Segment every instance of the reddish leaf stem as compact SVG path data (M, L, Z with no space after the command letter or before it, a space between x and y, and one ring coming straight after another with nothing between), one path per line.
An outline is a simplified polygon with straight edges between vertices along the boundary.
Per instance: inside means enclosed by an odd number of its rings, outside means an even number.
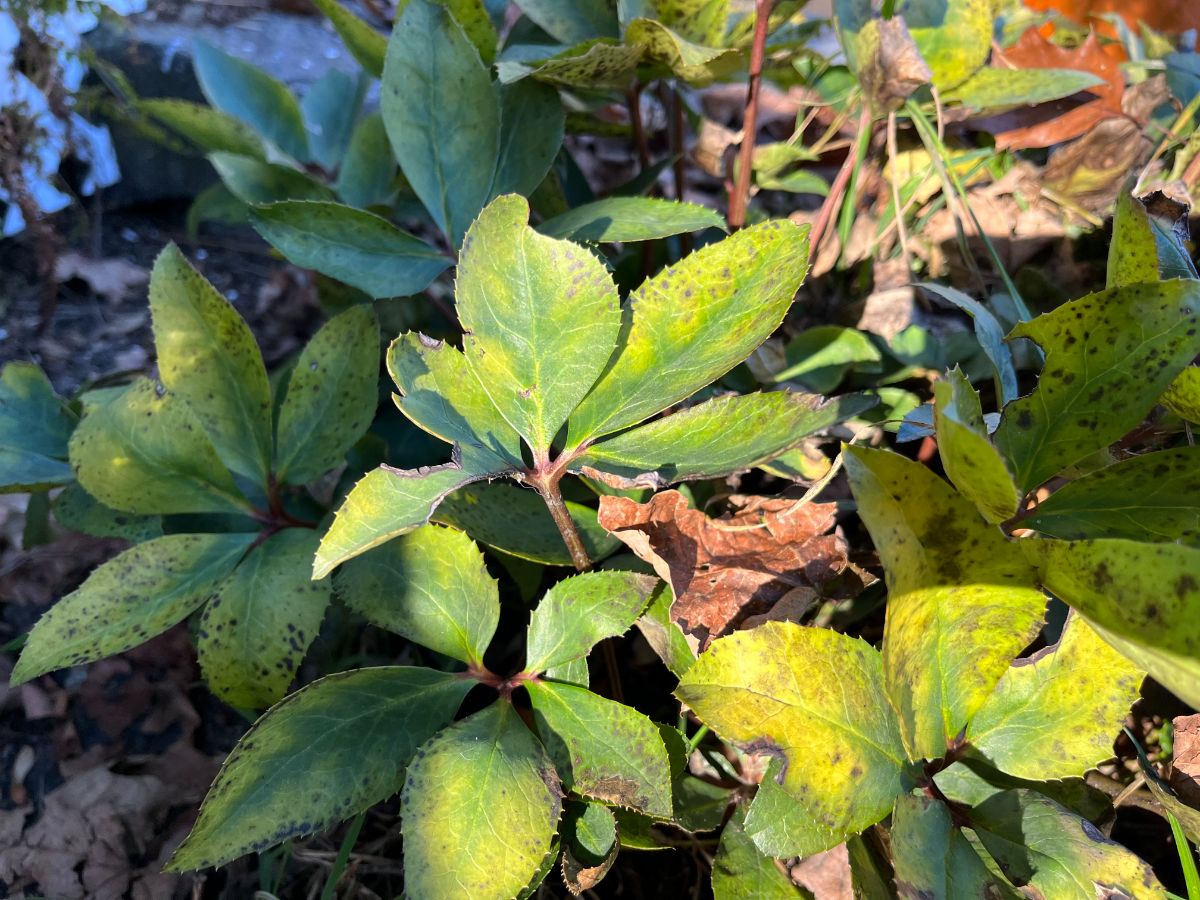
M823 236L833 218L834 211L840 206L848 184L858 161L858 149L862 142L856 139L852 144L849 152L830 189L829 193L821 207L809 238L809 244L811 257L814 261ZM861 134L863 129L870 127L871 121L870 109L865 103L860 114L857 135Z
M556 465L534 473L530 481L542 497L562 537L577 571L584 572L591 568L592 564L577 527L574 522L567 507L559 486L563 469Z
M740 229L745 223L749 199L750 181L755 143L761 78L770 13L774 6L774 0L755 0L755 25L750 58L748 92L743 127L743 136L739 152L739 164L735 188L730 200L727 220L731 230Z

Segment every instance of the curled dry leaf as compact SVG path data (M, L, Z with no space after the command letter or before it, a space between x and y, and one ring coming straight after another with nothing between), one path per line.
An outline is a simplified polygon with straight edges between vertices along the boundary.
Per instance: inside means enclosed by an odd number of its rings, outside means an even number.
M1171 766L1168 775L1168 782L1183 802L1195 808L1200 808L1200 714L1176 717L1173 721L1174 752Z
M1169 33L1178 33L1200 27L1200 5L1193 0L1025 0L1025 5L1035 11L1054 11L1078 23L1095 25L1103 34L1115 36L1116 30L1105 17L1112 14L1117 14L1123 17L1130 28L1136 31L1142 23L1152 30Z
M891 111L902 105L918 88L932 80L932 72L909 31L903 17L897 16L889 19L872 19L863 29L859 36L859 51L863 56L859 76L864 92L876 110Z
M684 632L698 639L703 646L754 617L768 616L785 597L789 598L779 612L795 619L795 603L815 600L820 588L848 567L846 543L839 536L829 533L834 526L836 504L813 504L794 499L732 495L728 500L732 513L714 519L690 507L681 492L671 490L658 493L645 504L614 495L600 498L599 523L619 538L671 585L676 597L670 614Z

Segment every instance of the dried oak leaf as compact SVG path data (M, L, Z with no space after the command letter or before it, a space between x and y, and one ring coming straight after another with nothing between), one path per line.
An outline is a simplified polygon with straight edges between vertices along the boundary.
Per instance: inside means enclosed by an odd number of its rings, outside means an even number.
M1104 80L1104 84L1072 96L990 117L978 123L996 136L996 147L1003 149L1045 148L1070 140L1086 133L1102 120L1123 115L1122 102L1125 86L1119 58L1101 45L1093 31L1079 47L1071 49L1060 47L1050 42L1034 29L1028 29L1010 48L994 53L994 64L1015 69L1069 69L1088 72Z
M684 632L698 639L702 647L752 617L767 614L789 593L792 600L805 600L805 590L813 591L813 601L823 585L841 573L848 564L845 540L830 532L834 524L836 504L813 504L794 499L734 495L727 499L733 513L710 519L703 511L691 509L685 496L671 489L654 495L647 504L616 496L600 497L599 523L626 544L672 586L675 598L670 614ZM794 603L787 603L784 612L795 617Z
M1131 29L1137 30L1141 24L1156 31L1171 33L1181 33L1190 29L1200 28L1200 5L1193 0L1024 0L1027 7L1037 12L1054 11L1081 24L1093 25L1106 35L1116 36L1116 29L1103 16L1115 13L1121 15Z
M1173 721L1174 746L1172 763L1168 775L1168 781L1182 801L1193 807L1200 808L1200 714L1176 717Z

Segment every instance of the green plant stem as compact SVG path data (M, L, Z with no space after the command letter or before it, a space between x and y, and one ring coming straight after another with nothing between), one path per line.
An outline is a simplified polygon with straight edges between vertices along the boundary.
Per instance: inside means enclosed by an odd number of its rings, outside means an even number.
M361 830L364 821L365 813L359 813L352 822L340 846L338 854L320 895L320 900L331 900L335 897L337 885L341 879L347 866L350 854Z
M1169 822L1182 866L1188 896L1188 900L1200 900L1200 872L1198 872L1195 857L1187 837L1175 816L1167 812L1167 818Z
M686 748L686 755L690 756L691 754L709 732L709 726L701 725L688 741Z
M774 6L774 0L755 0L755 22L749 69L749 82L743 126L743 135L739 153L739 164L734 192L730 198L727 220L731 230L739 229L745 224L749 198L750 182L755 144L761 78L770 13Z

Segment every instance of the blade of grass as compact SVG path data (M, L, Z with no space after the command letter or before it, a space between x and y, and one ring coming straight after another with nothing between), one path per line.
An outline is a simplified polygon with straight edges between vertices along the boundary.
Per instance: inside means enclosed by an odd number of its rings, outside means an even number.
M1200 900L1200 873L1197 869L1196 859L1191 846L1179 822L1171 813L1167 812L1167 818L1170 824L1183 871L1185 883L1189 900Z
M348 864L349 858L362 827L366 812L357 815L352 822L340 846L338 853L320 896L320 900L334 900L338 883L341 879Z

